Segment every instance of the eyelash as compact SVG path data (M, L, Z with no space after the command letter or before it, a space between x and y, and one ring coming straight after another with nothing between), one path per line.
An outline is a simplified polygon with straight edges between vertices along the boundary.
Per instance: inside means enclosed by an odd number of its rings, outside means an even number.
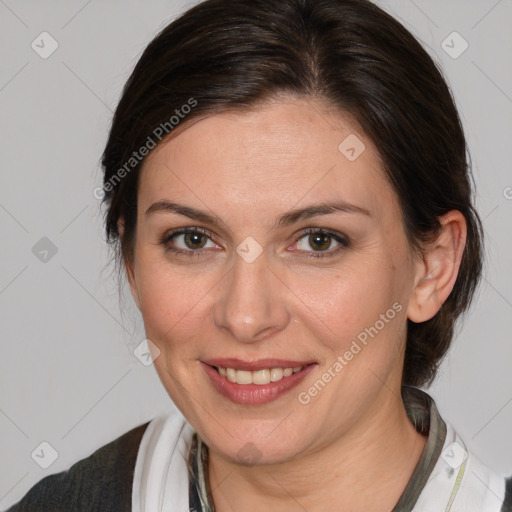
M336 249L327 251L305 251L308 258L318 258L333 257L345 249L351 246L349 239L337 232L326 229L316 228L307 228L296 235L294 244L306 236L313 234L323 234L329 236L340 244ZM211 234L205 229L197 227L190 227L186 228L181 228L166 234L159 242L166 250L178 255L183 255L189 257L202 257L200 249L196 250L184 250L173 247L167 245L173 238L182 234L192 233L206 235L211 241Z

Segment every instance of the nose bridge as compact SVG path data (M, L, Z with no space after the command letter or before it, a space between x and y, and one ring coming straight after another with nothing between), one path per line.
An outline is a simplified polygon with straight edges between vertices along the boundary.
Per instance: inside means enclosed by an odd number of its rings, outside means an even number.
M215 308L215 322L218 327L228 331L237 341L249 343L258 341L269 334L283 329L289 321L289 316L285 299L281 289L284 285L275 277L269 267L269 260L263 251L256 257L245 257L244 249L253 249L243 243L238 247L239 253L235 254L232 268L227 277L223 282L223 289Z

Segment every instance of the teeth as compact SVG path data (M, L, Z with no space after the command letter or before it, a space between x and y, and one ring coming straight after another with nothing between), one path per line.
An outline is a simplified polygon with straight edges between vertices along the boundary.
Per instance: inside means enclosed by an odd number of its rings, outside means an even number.
M243 371L239 370L237 371L236 372L236 382L239 384L251 384L252 382L252 372L248 371Z
M282 379L300 371L304 367L300 366L293 368L278 368L264 369L256 371L236 370L237 369L217 367L217 371L223 376L226 377L228 381L244 385L249 384L265 385L271 382L276 382Z
M274 382L281 380L283 377L283 370L280 368L274 368L270 370L270 379L273 383Z
M248 373L252 373L252 383L261 385L265 384L269 384L271 380L270 377L270 370L268 369L265 369L261 370L252 372L248 372Z

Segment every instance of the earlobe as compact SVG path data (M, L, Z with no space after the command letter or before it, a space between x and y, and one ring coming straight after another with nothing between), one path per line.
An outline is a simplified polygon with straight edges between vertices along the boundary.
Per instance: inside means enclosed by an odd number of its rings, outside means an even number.
M465 219L461 212L453 210L439 218L442 228L436 240L427 245L424 250L422 262L418 264L418 271L416 277L416 284L408 308L408 318L412 321L418 323L424 322L435 316L450 294L456 281L466 241L467 228Z

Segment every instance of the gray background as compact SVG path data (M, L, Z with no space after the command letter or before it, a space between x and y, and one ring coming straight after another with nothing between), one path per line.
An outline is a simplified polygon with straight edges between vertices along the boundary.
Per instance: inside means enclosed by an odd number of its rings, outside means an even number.
M173 407L152 366L145 367L132 353L144 338L142 322L126 287L120 308L115 277L103 236L99 202L92 194L101 181L99 162L113 111L122 87L143 48L164 25L191 3L172 1L30 1L0 0L1 65L0 70L1 143L0 202L0 313L1 317L0 398L0 509L19 500L34 483L49 474L61 471L117 436ZM512 473L512 286L510 221L512 216L512 137L512 78L510 62L512 51L512 2L508 0L453 1L398 0L379 3L398 18L426 45L430 53L441 63L461 111L471 149L478 192L478 206L487 234L487 267L478 299L457 337L435 385L430 390L443 414L459 431L479 458L503 473ZM59 453L57 459L46 469L41 468L30 455L45 440ZM44 60L30 45L46 30L60 45L53 54ZM441 43L456 30L470 46L457 59L447 54ZM462 39L447 39L453 55L462 49ZM51 240L58 252L41 253L48 241L39 242L44 236ZM48 462L52 451L44 447L35 453Z

